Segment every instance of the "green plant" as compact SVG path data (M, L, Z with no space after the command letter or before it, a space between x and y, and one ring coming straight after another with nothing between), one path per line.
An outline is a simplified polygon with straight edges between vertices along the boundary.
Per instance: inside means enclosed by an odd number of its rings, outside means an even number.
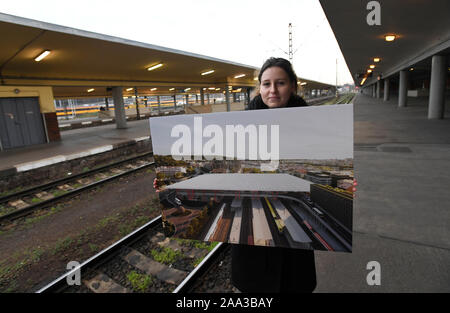
M150 275L140 274L135 271L131 271L127 276L127 278L130 282L133 287L134 290L137 291L143 292L147 290L149 286L153 283L153 279Z
M161 263L168 264L172 264L174 263L183 256L181 252L180 251L176 251L168 247L164 247L160 252L156 249L151 250L150 252L154 260Z
M67 193L69 191L63 190L59 190L52 192L52 193L54 197L57 197Z
M62 251L66 250L74 241L71 237L65 237L67 238L60 239L56 244L52 252L52 254L55 254Z
M99 248L98 245L89 243L89 247L91 251L91 252L95 252L98 251Z
M37 203L42 201L42 199L35 197L34 196L31 200L32 203Z

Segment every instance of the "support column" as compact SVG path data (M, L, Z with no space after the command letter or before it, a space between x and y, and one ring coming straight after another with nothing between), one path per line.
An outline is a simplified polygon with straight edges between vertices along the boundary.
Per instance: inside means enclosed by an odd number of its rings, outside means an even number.
M210 95L208 92L207 97L207 103L209 106L210 102Z
M431 78L430 85L430 91L428 111L428 119L444 119L445 103L445 92L447 73L447 56L435 55L432 58Z
M401 73L400 74L399 93L398 104L399 107L406 107L407 105L407 95L408 75L408 71L404 70L403 70L399 72Z
M116 124L116 128L120 129L124 129L127 128L127 121L126 121L124 105L123 98L123 92L122 87L113 87L112 89L112 93L114 104L115 118Z
M390 87L389 84L389 78L385 78L384 81L384 101L388 101L389 99L390 94L389 87Z
M200 95L201 101L201 105L204 105L205 104L204 97L204 92L203 88L200 88Z
M157 95L158 110L158 114L161 114L161 104L160 97L161 96Z
M140 120L139 102L138 99L138 91L136 87L134 87L135 98L136 112L137 116L137 120Z
M176 110L176 94L173 95L174 103L174 110Z
M189 100L189 96L187 93L185 96L185 106L184 106L185 108L185 112L187 112L187 108L189 103L188 98Z
M381 83L379 79L376 84L376 98L379 99L380 97L380 95Z
M372 97L375 98L376 96L376 84L372 84Z
M225 96L226 104L227 112L231 111L230 102L229 95L230 97L229 86L226 86L225 89Z
M246 103L244 104L248 105L250 102L250 92L251 94L250 88L247 88L246 97Z
M198 95L196 92L195 96L196 100L195 101L196 104L198 104Z
M107 112L109 109L108 97L105 97L105 108Z

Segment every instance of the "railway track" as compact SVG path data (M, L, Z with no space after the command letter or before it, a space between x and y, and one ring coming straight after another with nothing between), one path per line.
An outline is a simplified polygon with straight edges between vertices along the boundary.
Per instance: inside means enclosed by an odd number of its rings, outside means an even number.
M15 193L0 198L0 224L25 216L34 212L34 211L50 207L63 200L88 190L154 165L152 157L153 153L149 152L111 164L88 171L34 187Z
M228 246L221 243L205 243L188 240L181 240L166 238L162 231L161 215L159 216L87 260L37 291L37 293L69 293L78 292L103 293L158 292L185 293L191 291L210 268L223 258L223 254L227 252ZM76 273L80 273L79 285L69 285Z

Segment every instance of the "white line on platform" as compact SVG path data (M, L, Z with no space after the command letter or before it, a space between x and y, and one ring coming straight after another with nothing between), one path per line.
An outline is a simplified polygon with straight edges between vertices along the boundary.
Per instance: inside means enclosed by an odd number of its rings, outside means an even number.
M145 140L147 140L151 137L149 136L145 136L143 137L135 138L134 140L137 142Z
M65 157L61 155L57 156L40 160L31 162L23 163L15 166L17 170L17 172L20 172L29 170L57 163L65 161Z
M70 127L71 127L71 124L63 124L59 125L59 128Z
M113 145L106 145L104 146L98 147L85 151L65 156L61 155L36 161L19 164L15 165L17 172L21 172L46 166L58 163L75 159L97 154L108 151L113 150Z

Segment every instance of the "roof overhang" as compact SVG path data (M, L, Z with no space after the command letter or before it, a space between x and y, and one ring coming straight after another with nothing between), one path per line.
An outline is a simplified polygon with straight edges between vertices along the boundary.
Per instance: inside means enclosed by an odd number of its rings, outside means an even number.
M450 0L420 0L400 1L384 0L374 1L380 3L381 25L374 25L370 26L367 22L367 16L374 10L366 6L371 1L349 0L344 2L332 0L319 0L334 33L356 85L360 85L362 78L366 75L370 65L375 65L372 74L366 79L365 86L377 81L378 77L384 78L394 75L400 71L417 65L429 70L431 66L430 57L436 54L450 54ZM388 42L383 39L386 34L395 34L398 38L392 42ZM378 64L372 60L376 57L382 58Z
M234 91L239 91L240 87L255 87L257 83L254 78L258 75L259 68L184 51L144 43L33 20L0 13L0 85L29 85L52 86L55 98L80 97L102 97L111 96L110 86L124 86L124 96L132 96L136 87L141 95L198 93L202 90L206 93L224 92L227 86L232 86ZM299 78L299 89L329 89L335 86L315 81ZM34 60L43 50L51 50L50 54L39 63ZM152 71L146 69L160 62L163 66ZM215 70L211 75L200 75L208 70ZM234 78L239 74L246 74L242 77ZM132 91L125 90L133 87Z
M85 31L13 16L0 13L0 67L1 83L7 85L21 84L26 85L75 86L107 87L112 86L137 87L141 86L152 87L203 87L232 85L253 87L255 74L258 68L202 55ZM43 50L50 50L51 54L38 63L34 60ZM163 62L163 66L152 71L147 70L150 66ZM213 74L205 75L200 74L213 69ZM240 74L246 74L241 78L234 78Z

